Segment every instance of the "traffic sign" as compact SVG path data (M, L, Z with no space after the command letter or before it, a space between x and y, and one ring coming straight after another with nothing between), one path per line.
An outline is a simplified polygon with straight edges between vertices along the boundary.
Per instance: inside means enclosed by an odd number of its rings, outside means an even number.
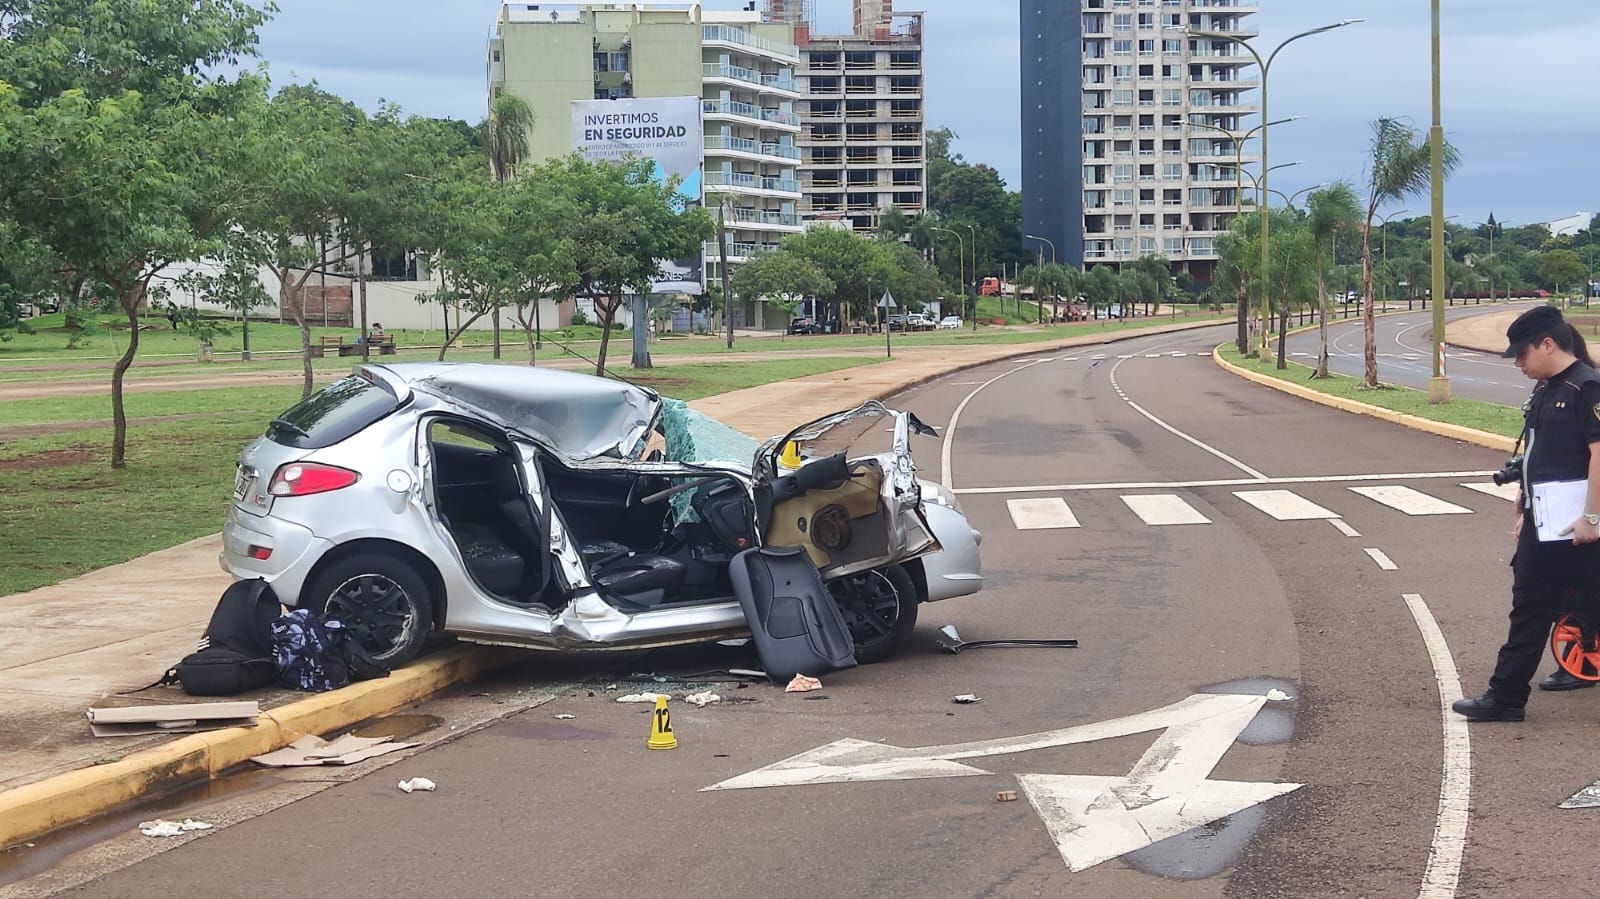
M876 305L880 308L886 308L890 309L897 308L897 304L891 293L886 290Z

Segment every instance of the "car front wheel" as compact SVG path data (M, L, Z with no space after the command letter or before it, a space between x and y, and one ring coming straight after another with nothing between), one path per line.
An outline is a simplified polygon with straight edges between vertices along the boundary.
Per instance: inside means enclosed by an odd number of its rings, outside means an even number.
M868 571L835 579L828 583L830 592L840 609L854 641L857 661L863 664L875 663L891 657L910 636L916 623L919 599L912 579L902 566L895 565L884 569Z
M336 562L321 573L305 593L305 605L325 619L337 620L346 626L374 659L392 667L407 663L419 653L432 627L432 593L425 579L407 562L388 555L368 552L356 554Z

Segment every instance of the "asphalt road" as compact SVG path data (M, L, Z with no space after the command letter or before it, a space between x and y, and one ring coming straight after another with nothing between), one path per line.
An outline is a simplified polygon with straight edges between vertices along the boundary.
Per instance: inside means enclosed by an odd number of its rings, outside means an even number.
M980 595L923 608L914 647L893 661L825 678L824 700L760 686L715 685L733 704L672 707L679 749L649 752L646 708L615 703L630 671L690 673L747 662L741 651L716 648L573 660L538 655L503 679L425 704L424 748L353 768L250 775L142 814L198 818L225 826L165 842L137 835L127 817L44 848L48 871L5 888L21 898L76 887L90 897L315 895L768 896L1512 897L1590 890L1593 812L1554 807L1596 778L1593 692L1534 696L1526 724L1466 726L1442 713L1442 703L1482 688L1504 630L1511 503L1479 490L1500 454L1315 406L1227 376L1202 355L1231 332L1222 327L1010 362L951 376L907 393L901 405L956 428L916 446L925 473L952 479L968 515L983 532L988 588ZM949 622L967 639L1077 637L1080 649L979 648L952 655L935 646L936 627ZM845 739L835 750L830 767L771 765ZM419 774L439 782L438 792L402 794L395 782Z
M1380 381L1425 390L1432 376L1432 309L1375 317L1375 336ZM1520 408L1532 385L1509 360L1490 354L1460 348L1446 347L1446 373L1451 380L1452 395ZM1329 362L1331 370L1355 377L1364 376L1364 334L1361 318L1329 322ZM1320 345L1316 330L1289 336L1288 351L1293 359L1314 365ZM1506 307L1460 306L1445 308L1447 322Z

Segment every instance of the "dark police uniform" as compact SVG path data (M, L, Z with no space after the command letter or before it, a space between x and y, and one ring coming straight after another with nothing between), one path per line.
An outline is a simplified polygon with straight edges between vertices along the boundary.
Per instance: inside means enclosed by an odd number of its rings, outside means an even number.
M1531 483L1587 479L1591 444L1600 440L1600 373L1580 360L1561 373L1536 385L1524 408L1527 446L1522 487L1522 527L1511 565L1514 574L1508 638L1500 650L1488 691L1498 703L1519 708L1525 704L1553 622L1576 604L1591 602L1600 592L1600 543L1575 545L1568 539L1540 543L1531 508Z

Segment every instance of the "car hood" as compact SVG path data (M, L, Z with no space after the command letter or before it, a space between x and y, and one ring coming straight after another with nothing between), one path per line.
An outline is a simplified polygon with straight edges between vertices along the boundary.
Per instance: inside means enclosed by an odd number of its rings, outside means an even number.
M661 398L655 391L626 383L573 372L517 366L474 363L422 364L388 366L406 379L413 389L475 413L491 422L531 437L564 457L579 461L601 457L632 458L643 444L660 413Z

